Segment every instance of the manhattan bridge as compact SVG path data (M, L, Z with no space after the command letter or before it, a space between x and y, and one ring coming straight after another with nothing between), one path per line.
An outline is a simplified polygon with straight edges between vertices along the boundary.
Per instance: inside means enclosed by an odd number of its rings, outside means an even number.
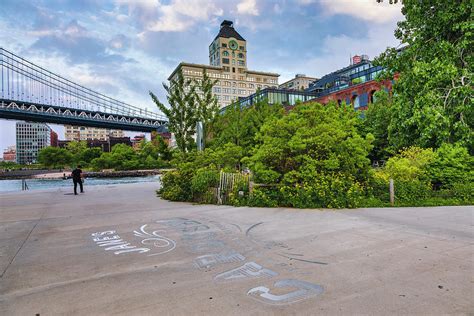
M9 119L50 123L76 125L103 128L145 132L162 131L166 128L167 120L165 116L128 104L95 91L73 82L57 74L51 72L0 47L1 90L0 103L0 119Z

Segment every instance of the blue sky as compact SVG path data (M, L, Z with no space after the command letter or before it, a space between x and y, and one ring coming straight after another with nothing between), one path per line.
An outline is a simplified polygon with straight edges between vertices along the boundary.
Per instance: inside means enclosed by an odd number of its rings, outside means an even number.
M218 32L220 22L224 19L234 20L234 28L247 40L248 52L248 67L253 70L269 71L281 74L280 83L292 78L297 72L317 77L348 65L350 55L367 54L371 59L389 46L398 46L393 34L397 21L402 19L399 5L377 4L375 0L208 0L26 0L2 0L0 14L0 46L74 81L105 94L144 108L156 110L148 95L148 90L153 91L164 102L165 95L162 84L180 61L208 64L208 46ZM0 120L0 150L15 143L13 121ZM59 138L64 139L63 128L56 126L52 127L59 132Z

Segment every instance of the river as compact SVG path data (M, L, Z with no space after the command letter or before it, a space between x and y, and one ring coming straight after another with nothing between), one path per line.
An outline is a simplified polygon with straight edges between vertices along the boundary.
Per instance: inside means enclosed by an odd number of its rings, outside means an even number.
M148 182L159 181L159 175L155 175L153 176L134 177L112 178L86 178L84 183L86 191L88 186L105 185L116 185L130 183ZM69 188L73 191L73 184L71 179L64 180L62 179L25 179L29 190L55 189L58 188ZM0 193L5 192L13 192L22 190L22 180L0 180Z

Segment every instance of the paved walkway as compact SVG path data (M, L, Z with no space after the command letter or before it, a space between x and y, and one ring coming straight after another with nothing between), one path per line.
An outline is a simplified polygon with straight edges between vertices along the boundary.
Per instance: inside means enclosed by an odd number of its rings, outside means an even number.
M371 314L376 315L399 314L468 314L474 311L474 265L473 207L449 207L345 210L333 211L252 208L171 203L155 197L156 183L126 185L87 187L84 195L76 196L64 191L29 192L0 195L0 315L169 315L203 315L310 314L333 315Z

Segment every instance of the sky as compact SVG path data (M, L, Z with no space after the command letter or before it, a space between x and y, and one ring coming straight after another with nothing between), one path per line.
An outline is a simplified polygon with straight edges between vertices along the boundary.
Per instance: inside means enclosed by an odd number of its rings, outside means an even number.
M218 32L220 23L225 19L234 21L234 27L247 41L247 61L248 69L280 73L279 83L285 82L298 73L319 77L348 65L352 55L367 54L371 59L389 47L395 47L399 44L393 35L397 21L402 20L401 5L389 5L388 0L380 4L372 0L151 0L2 0L0 14L0 46L70 80L107 95L140 107L158 111L147 93L152 90L162 102L166 103L166 95L162 84L181 61L204 64L209 64L208 47ZM15 143L15 122L0 119L0 151ZM64 139L64 127L51 125L58 133L60 139Z

